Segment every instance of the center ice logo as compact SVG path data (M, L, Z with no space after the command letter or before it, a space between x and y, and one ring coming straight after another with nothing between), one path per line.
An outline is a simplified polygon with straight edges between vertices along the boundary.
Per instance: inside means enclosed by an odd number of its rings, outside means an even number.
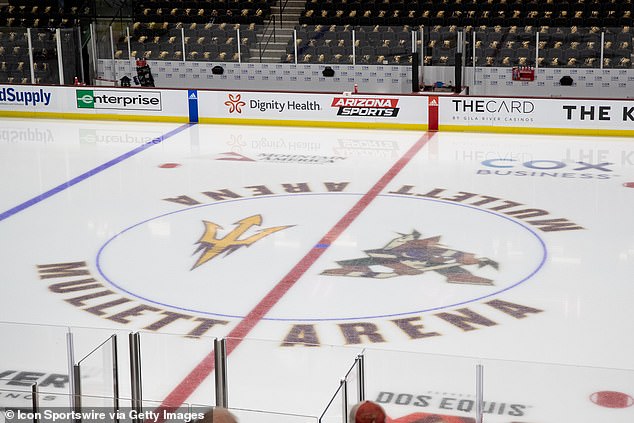
M368 257L340 261L336 261L340 268L328 269L321 273L324 275L364 277L382 279L406 275L418 275L429 271L433 271L447 277L447 282L477 285L493 285L493 282L489 279L474 275L463 266L476 265L480 268L488 265L498 270L498 263L486 257L477 257L471 253L455 250L440 244L440 236L420 239L420 233L414 230L409 234L404 234L392 240L382 248L364 251Z
M274 227L262 229L247 238L241 239L241 237L254 226L260 226L262 222L262 215L254 215L236 222L237 227L223 238L218 238L218 230L223 227L213 222L203 221L205 225L205 231L197 243L199 245L195 253L202 252L200 256L192 268L192 270L223 253L227 255L242 247L247 247L261 239L275 232L291 227L292 225Z

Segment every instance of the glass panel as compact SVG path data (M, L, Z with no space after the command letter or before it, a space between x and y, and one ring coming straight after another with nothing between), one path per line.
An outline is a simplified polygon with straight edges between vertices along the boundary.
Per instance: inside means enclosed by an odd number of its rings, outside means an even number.
M570 28L556 28L545 26L539 27L539 52L538 63L539 67L549 67L558 68L563 67L576 68L580 67L589 68L598 68L600 64L601 32L599 27L588 28L578 27L574 26Z
M476 61L476 66L497 67L511 67L518 66L523 67L534 66L535 62L535 54L536 43L535 30L532 26L520 27L501 27L481 29L476 29L475 55Z
M28 43L27 32L25 28L16 28L0 27L0 83L21 84L26 84L31 82L31 77L29 68L30 64L28 53Z
M455 26L446 27L438 25L431 27L425 27L423 36L425 44L424 59L424 65L441 66L454 66L455 62L455 56L457 45L459 28Z
M25 412L33 410L33 400L31 387L19 387L7 385L9 381L0 379L0 410L24 410ZM38 393L37 403L41 413L46 409L67 413L70 409L70 395L63 393L53 393L40 390ZM14 422L27 422L32 420L30 419L22 418L18 420L11 420ZM2 415L0 415L0 421L2 421Z
M360 369L359 361L356 358L353 364L345 375L345 379L347 383L347 409L350 410L353 406L359 402L359 397L361 388L360 385L360 380L364 379L360 374L361 367Z
M343 386L339 385L333 396L331 397L324 410L320 416L319 423L338 423L343 421L343 404L346 400L344 397L344 393Z
M37 383L42 391L53 392L68 392L68 374L67 343L66 338L68 329L61 327L31 325L27 324L0 323L0 332L2 336L2 358L0 362L0 378L7 381L3 386L18 388L30 387L33 383Z
M414 416L421 420L432 414L450 415L460 417L475 417L475 410L473 406L475 398L475 375L477 361L470 358L441 356L436 355L367 349L365 353L365 365L366 399L378 402L392 419L404 418L405 421L415 421Z
M144 399L151 401L159 401L164 398L176 387L166 383L164 375L169 375L169 380L178 382L183 381L179 388L182 392L189 389L188 383L193 393L190 400L206 404L215 398L214 378L211 372L214 364L213 350L214 344L214 338L199 337L195 338L178 335L171 335L147 333L140 333L141 346L142 390Z
M59 67L57 45L57 38L55 29L43 29L35 28L31 30L33 58L36 84L53 84L58 85L60 80L59 75Z
M30 386L15 386L11 385L13 379L0 379L0 410L9 409L30 409L33 403ZM0 416L0 421L2 421L2 416Z
M231 407L307 415L318 415L329 401L336 387L337 382L347 373L355 358L362 351L357 348L323 346L287 345L280 346L279 342L246 339L241 341L228 358L227 370L229 403ZM239 342L234 339L227 339L227 350L231 349L232 342ZM273 380L276 389L270 389Z
M634 31L630 25L618 28L606 28L604 34L603 68L613 68L628 69L632 67L631 59L634 52L633 48L634 42Z
M356 64L383 65L387 64L406 65L411 65L412 41L412 28L408 25L401 26L363 26L355 27Z
M634 390L634 371L531 363L492 361L482 361L484 368L485 423L500 423L508 421L510 415L521 416L530 415L530 420L543 422L582 421L592 422L596 421L627 422L634 420L634 412L632 394Z
M112 49L110 31L110 26L104 22L98 21L93 23L95 31L95 43L97 51L97 59L112 59L113 54ZM116 38L114 41L117 42Z
M316 25L304 25L296 26L297 36L297 49L298 63L348 64L353 64L353 30L355 28L350 25L332 25L328 26ZM291 38L286 51L287 55L282 60L288 63L294 63L294 50Z
M132 57L150 60L181 61L205 61L228 62L248 61L252 54L252 50L256 48L258 28L255 24L235 24L193 23L189 24L177 23L135 22L130 31L130 48ZM119 36L115 50L121 56L126 56L127 44L124 37ZM240 43L240 56L237 51ZM185 54L183 57L183 40Z
M82 72L81 67L81 61L79 55L79 47L78 28L63 28L60 30L61 44L61 52L63 59L63 64L64 80L66 85L72 85L76 76L80 81Z
M115 350L117 343L114 335L105 340L86 356L76 358L81 377L79 390L86 400L82 402L82 406L106 408L110 410L116 410L117 399L115 394L117 389L115 384L118 380L115 375L115 365L116 355Z
M80 365L82 381L81 394L86 396L111 398L102 406L109 407L113 406L114 386L114 367L115 358L118 360L118 381L119 397L130 398L129 346L128 341L129 332L110 329L80 328L73 327L71 331L73 335L75 362ZM116 343L116 358L114 347Z

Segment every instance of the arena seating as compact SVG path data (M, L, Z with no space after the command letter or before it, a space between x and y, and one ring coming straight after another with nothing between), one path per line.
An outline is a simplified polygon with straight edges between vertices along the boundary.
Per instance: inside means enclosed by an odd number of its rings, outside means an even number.
M422 29L422 37L417 38L425 65L454 66L459 31L463 31L466 47L464 55L468 65L499 67L512 66L611 68L631 68L634 36L633 21L634 0L362 0L307 0L297 28L297 38L290 40L280 62L316 63L411 64L412 31ZM269 20L275 0L144 0L134 3L130 36L122 35L115 39L115 58L128 59L128 42L131 56L154 60L229 61L249 61L261 24ZM79 0L10 0L9 5L0 8L0 81L19 83L31 82L25 28L32 28L35 76L38 82L53 82L57 70L55 33L47 28L72 26L91 13L90 2Z
M58 0L45 0L41 1L31 0L10 0L9 5L0 8L0 27L20 27L43 28L70 27L76 24L77 20L84 16L89 16L91 13L90 3L82 0L64 0L62 8Z
M183 60L183 40L185 47L185 59L193 61L238 61L238 43L240 43L241 61L248 61L250 54L250 49L255 45L257 38L257 27L255 23L245 24L235 23L201 24L195 23L185 24L181 22L175 23L135 22L130 33L130 51L132 57L142 57L148 60ZM115 57L123 59L128 57L128 43L127 36L123 36L116 40Z
M464 28L467 45L466 57L471 57L471 48L475 49L473 56L478 66L533 66L570 67L600 67L601 32L605 33L603 67L630 68L632 56L632 0L576 0L572 1L546 0L444 0L439 2L403 0L308 0L300 20L301 24L323 28L332 25L389 27L394 26L424 27L425 52L424 63L430 65L452 65L455 58L456 29ZM388 38L379 35L379 45L371 43L375 51L366 50L356 56L363 63L381 62L381 50L389 49L391 56L394 45L385 42ZM303 48L301 55L298 50L298 61L318 61L323 56L310 48ZM319 46L323 37L302 39L302 47ZM539 57L536 57L536 35L539 31ZM284 61L293 60L288 51ZM472 35L475 30L476 42L472 43ZM392 63L397 60L388 58L387 62Z

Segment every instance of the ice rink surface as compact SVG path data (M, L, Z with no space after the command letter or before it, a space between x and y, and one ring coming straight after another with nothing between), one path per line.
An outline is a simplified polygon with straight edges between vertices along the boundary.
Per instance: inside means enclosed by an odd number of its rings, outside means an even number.
M270 418L278 422L312 421L322 413L357 355L365 350L366 397L381 402L395 422L420 422L429 414L469 417L474 416L475 364L484 365L486 422L631 422L634 418L634 316L634 139L393 131L2 119L0 123L0 227L1 306L0 399L5 405L27 398L2 395L2 390L23 389L35 380L59 397L67 390L67 331L75 333L75 362L85 357L85 392L107 397L109 351L90 352L116 332L125 352L128 333L141 331L144 397L159 404L213 404L213 364L208 364L214 338L228 338L230 407L310 416ZM339 421L340 406L330 406L322 421ZM269 421L241 411L241 421Z

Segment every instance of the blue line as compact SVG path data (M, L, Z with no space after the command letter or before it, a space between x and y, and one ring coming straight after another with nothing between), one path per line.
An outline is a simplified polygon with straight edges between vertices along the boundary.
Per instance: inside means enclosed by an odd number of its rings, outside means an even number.
M188 128L193 125L188 123L177 128L150 141L145 144L134 149L105 163L47 191L20 204L0 214L0 222L34 205L47 199L52 196L69 188L115 165L120 162L129 158L141 152L154 145L158 144Z

